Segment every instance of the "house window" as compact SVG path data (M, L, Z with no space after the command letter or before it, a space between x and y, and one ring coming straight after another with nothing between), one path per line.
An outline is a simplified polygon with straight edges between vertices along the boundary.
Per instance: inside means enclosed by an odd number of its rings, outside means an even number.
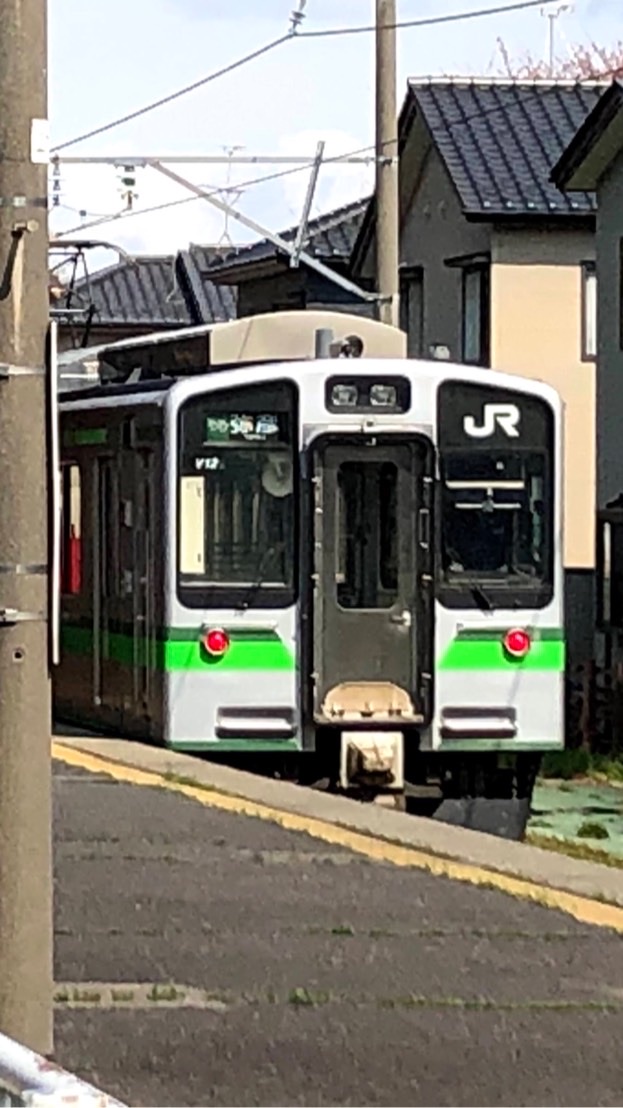
M423 271L421 267L410 269L401 270L400 281L400 328L407 333L407 357L422 357L424 345L424 290Z
M61 545L61 591L63 595L76 595L80 593L82 580L81 547L81 477L78 464L69 463L62 466L61 473L61 492L62 522Z
M596 359L597 347L597 280L595 262L583 262L582 267L582 344L581 357L583 361L590 361Z
M467 266L462 269L462 361L471 364L487 366L490 359L489 342L490 294L489 265L480 265Z

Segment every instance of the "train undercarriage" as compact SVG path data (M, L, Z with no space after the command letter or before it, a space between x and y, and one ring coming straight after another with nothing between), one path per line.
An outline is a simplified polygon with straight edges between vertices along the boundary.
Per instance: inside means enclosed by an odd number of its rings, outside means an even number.
M291 755L222 756L230 765L265 776L275 776L314 789L344 795L363 803L371 803L461 827L517 841L523 840L531 811L532 796L542 757L540 753L502 754L496 753L430 754L416 750L410 754L407 745L401 782L389 783L380 766L374 766L372 754L367 767L361 767L346 780L344 776L344 744L340 752L328 728L328 733L319 732L316 752Z

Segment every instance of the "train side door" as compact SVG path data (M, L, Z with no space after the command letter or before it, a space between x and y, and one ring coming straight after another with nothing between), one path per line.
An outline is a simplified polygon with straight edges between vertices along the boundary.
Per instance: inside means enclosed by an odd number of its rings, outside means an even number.
M134 530L134 610L133 691L136 714L149 722L153 719L154 682L156 659L156 645L154 611L155 605L154 556L153 545L155 536L153 528L154 514L153 506L154 486L154 454L147 450L139 450L135 455L135 500L136 514Z
M96 518L94 552L94 701L104 722L118 726L121 722L120 671L118 611L119 598L118 533L119 526L116 463L112 457L99 457L96 462L94 474L96 488L94 501Z
M124 728L145 732L150 730L153 708L153 681L155 661L154 588L152 569L154 456L150 449L140 448L136 445L136 432L134 420L130 420L124 430L126 446L122 454L120 478L120 579L123 602L123 622L125 653L125 670L123 676Z

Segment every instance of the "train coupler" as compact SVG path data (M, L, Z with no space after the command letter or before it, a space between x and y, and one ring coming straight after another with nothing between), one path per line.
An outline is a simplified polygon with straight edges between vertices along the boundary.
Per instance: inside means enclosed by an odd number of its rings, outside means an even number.
M359 788L396 792L402 792L404 788L404 737L402 732L368 731L347 731L341 733L340 766L340 788L347 790Z

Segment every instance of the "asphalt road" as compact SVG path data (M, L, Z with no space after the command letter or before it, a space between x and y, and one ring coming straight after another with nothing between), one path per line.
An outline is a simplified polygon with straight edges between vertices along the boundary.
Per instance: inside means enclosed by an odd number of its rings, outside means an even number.
M233 1105L620 1105L622 1101L620 1046L623 1036L623 938L613 932L581 925L566 915L493 891L378 863L261 820L210 809L168 791L117 783L57 764L55 768L57 1061L133 1106Z

